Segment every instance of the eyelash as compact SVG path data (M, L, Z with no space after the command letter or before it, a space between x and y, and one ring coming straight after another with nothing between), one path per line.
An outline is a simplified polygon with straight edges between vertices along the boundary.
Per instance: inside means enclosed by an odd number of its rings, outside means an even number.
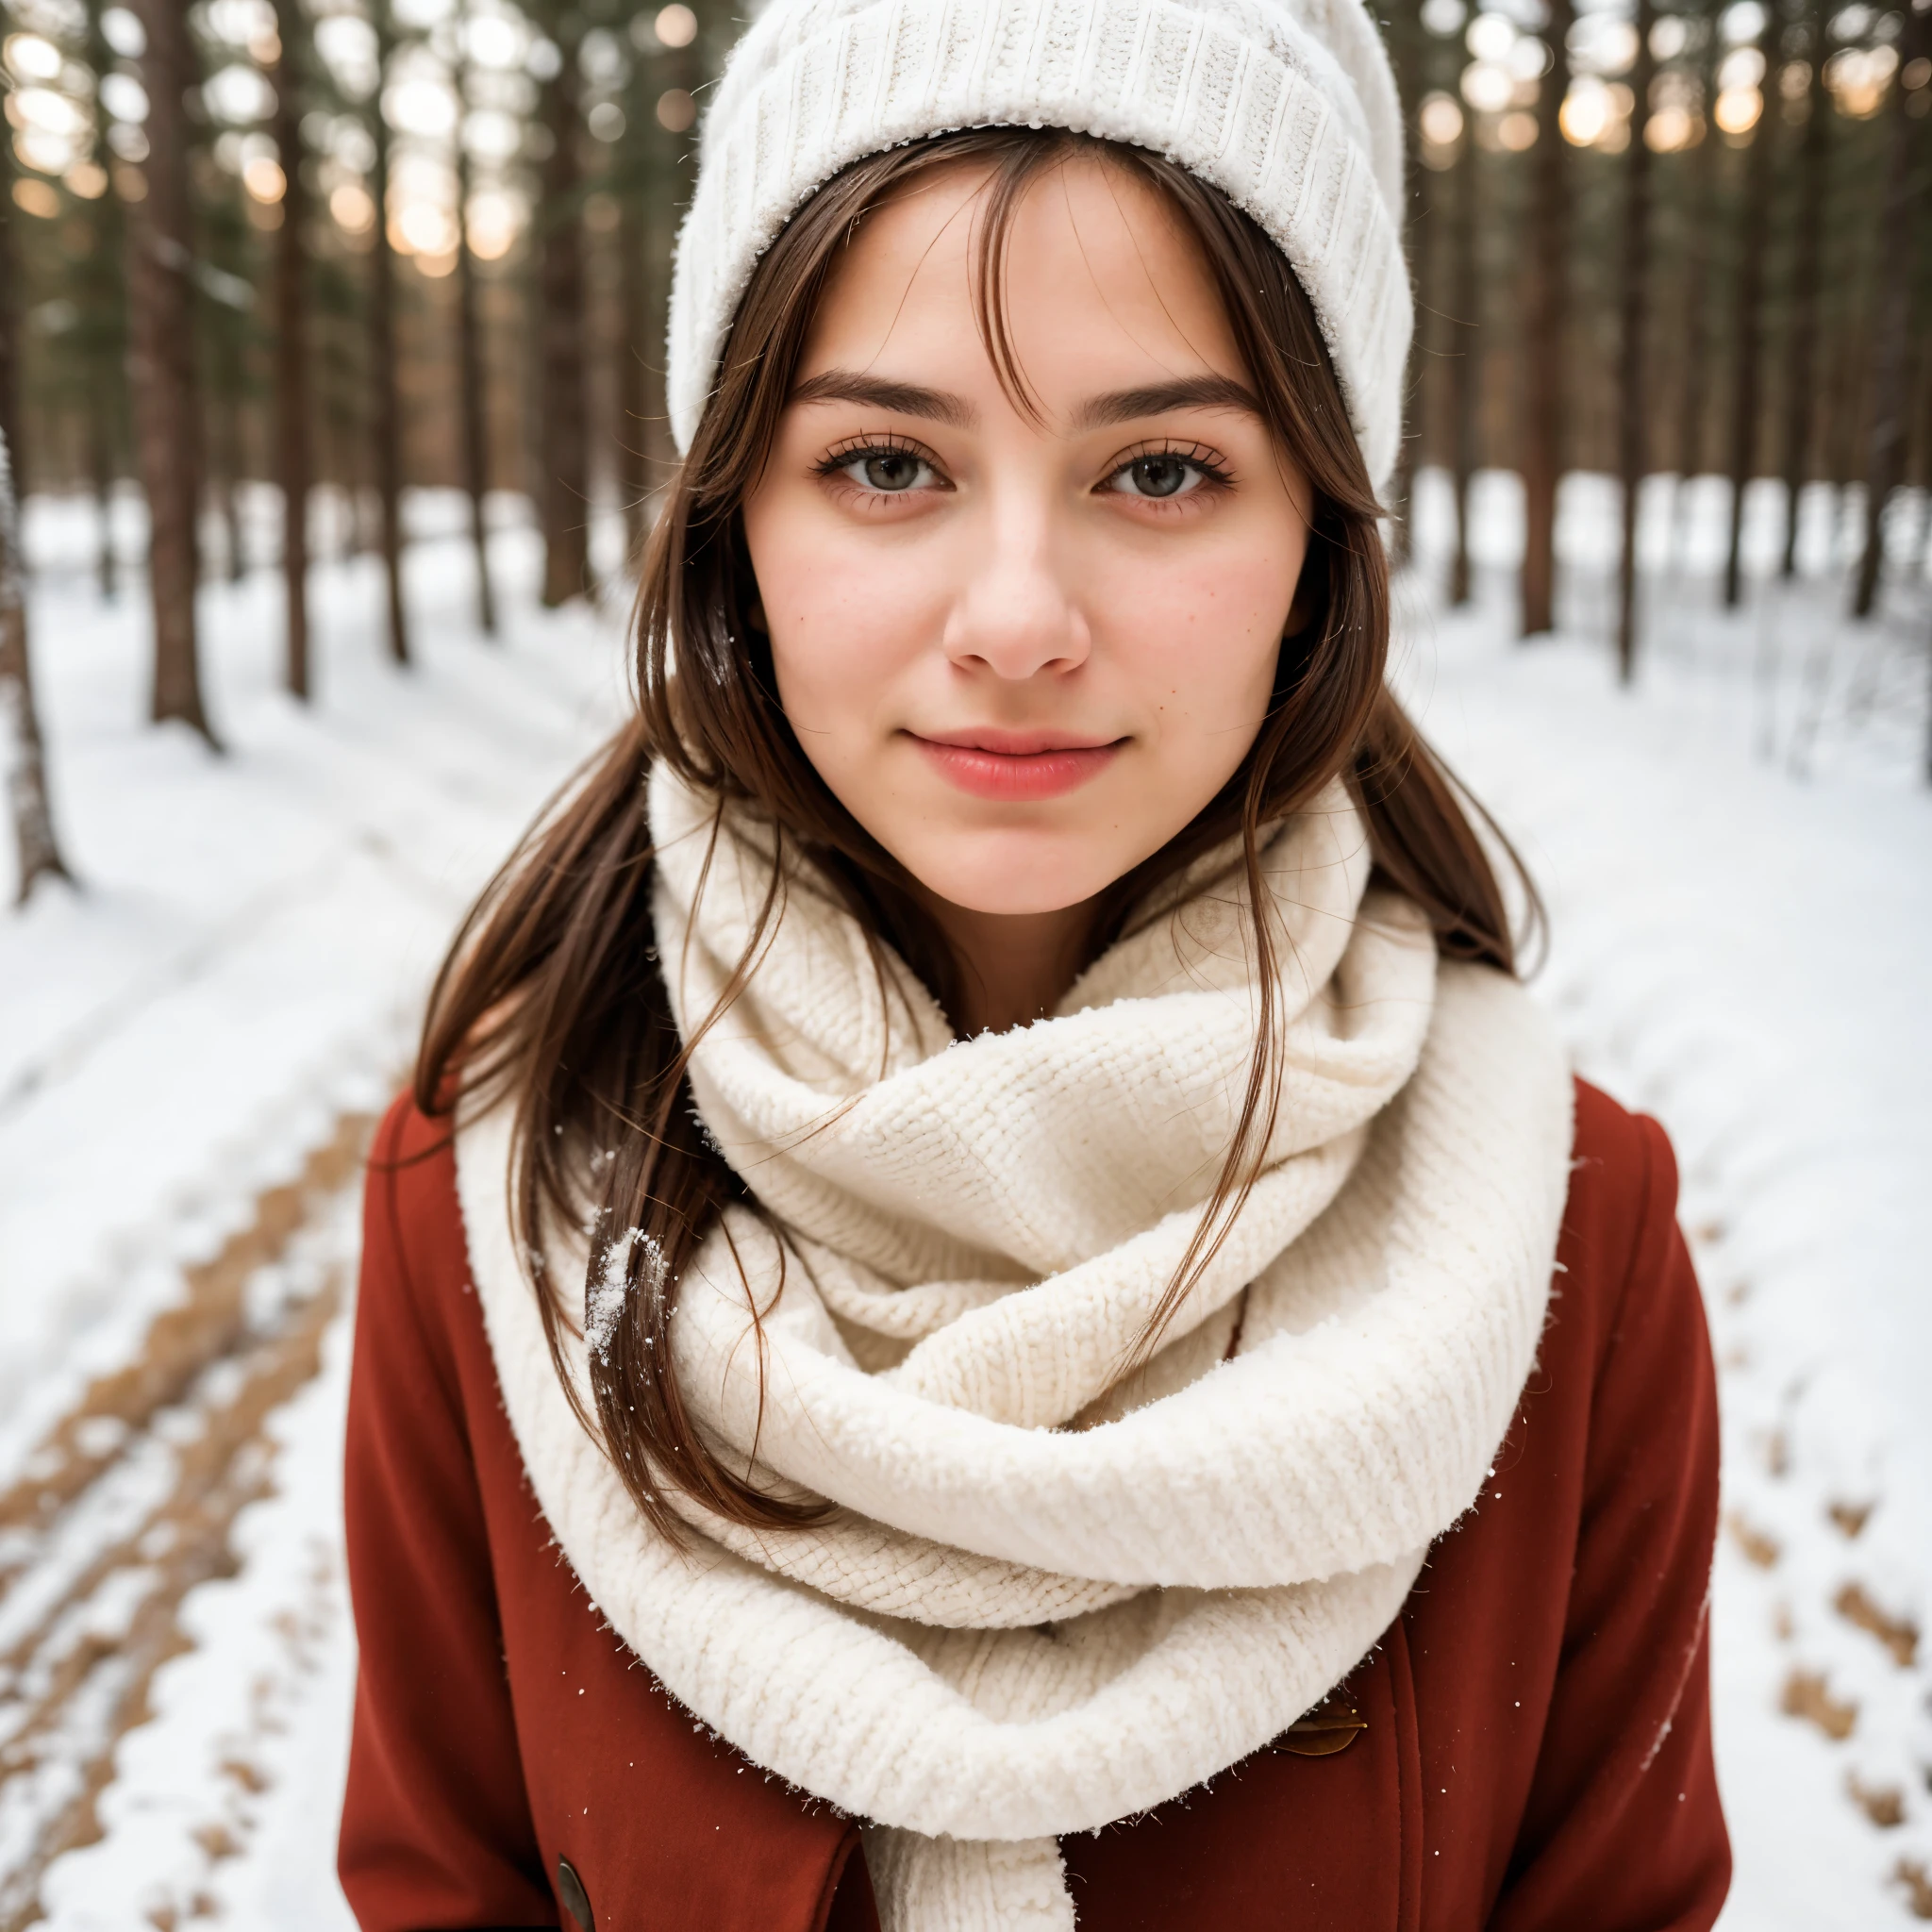
M1233 486L1233 478L1219 452L1199 443L1181 443L1168 439L1138 445L1126 452L1115 462L1102 481L1103 488L1136 462L1154 457L1174 457L1188 462L1200 473L1205 487L1223 491ZM1163 499L1142 498L1138 500L1160 505Z
M944 475L933 454L915 441L891 432L881 435L854 438L832 447L813 467L814 476L832 479L862 458L886 455L908 456L929 465L937 475ZM1220 490L1231 488L1234 481L1218 451L1198 443L1158 441L1134 446L1114 462L1097 487L1104 488L1131 465L1149 457L1169 456L1182 458L1197 470L1208 487ZM898 492L862 491L866 495L885 495ZM1159 506L1160 498L1136 498Z
M814 466L813 474L822 478L834 477L859 460L876 456L895 455L911 457L930 466L936 474L942 474L940 464L930 451L912 440L891 433L854 438L833 447ZM884 494L892 492L863 492Z

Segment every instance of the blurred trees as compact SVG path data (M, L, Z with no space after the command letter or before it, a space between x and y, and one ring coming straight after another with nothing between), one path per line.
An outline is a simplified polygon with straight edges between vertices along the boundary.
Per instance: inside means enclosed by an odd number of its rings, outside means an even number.
M610 0L5 0L8 139L0 186L0 419L35 490L110 492L132 477L150 505L156 712L208 731L195 664L194 583L210 571L275 562L286 585L288 688L312 688L307 581L312 558L361 554L397 659L409 654L406 508L419 486L456 490L476 558L479 627L497 622L487 525L532 505L547 603L592 592L594 511L621 508L633 554L671 458L661 367L671 246L691 186L697 107L741 21L721 0L641 7ZM1394 0L1388 25L1412 141L1407 242L1422 301L1400 488L1420 461L1447 470L1463 522L1478 468L1519 469L1528 511L1522 624L1533 635L1554 620L1556 485L1571 470L1609 472L1633 511L1646 474L1706 470L1832 486L1848 594L1875 598L1893 562L1859 536L1858 495L1932 481L1932 66L1926 10L1849 0ZM1635 552L1616 571L1626 658L1639 648ZM1449 591L1469 594L1468 544L1459 538ZM1783 535L1786 571L1798 559L1795 498ZM115 589L113 550L102 544L102 586Z
M1881 508L1902 484L1932 484L1932 74L1928 9L1805 0L1424 0L1413 132L1425 168L1410 215L1439 278L1426 286L1420 330L1420 458L1449 472L1461 508L1474 468L1518 468L1525 485L1522 628L1538 634L1553 622L1555 481L1574 469L1611 472L1632 515L1645 475L1720 467L1732 482L1733 516L1720 589L1742 597L1741 508L1747 483L1780 476L1790 491L1785 553L1797 567L1797 492L1808 482L1833 484L1844 532L1854 482ZM1617 568L1619 649L1633 663L1640 638L1634 544ZM1453 601L1467 595L1468 558L1459 538L1447 586ZM1894 566L1873 540L1874 581ZM1404 58L1408 42L1391 21L1391 46Z

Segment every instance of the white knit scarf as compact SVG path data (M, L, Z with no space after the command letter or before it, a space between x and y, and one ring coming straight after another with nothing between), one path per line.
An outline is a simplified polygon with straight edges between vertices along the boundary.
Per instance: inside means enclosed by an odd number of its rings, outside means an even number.
M698 1045L691 1074L702 1120L765 1213L729 1210L678 1286L675 1369L701 1424L766 1483L838 1506L822 1528L757 1534L685 1505L694 1554L649 1534L557 1381L507 1209L508 1108L465 1122L457 1150L472 1263L509 1420L547 1521L595 1606L675 1697L755 1763L860 1819L884 1932L973 1932L1074 1925L1057 1839L1155 1807L1257 1751L1321 1701L1400 1610L1428 1545L1474 1501L1537 1347L1567 1180L1572 1091L1560 1051L1524 992L1494 970L1439 963L1421 916L1368 882L1365 826L1339 786L1274 833L1263 854L1282 965L1279 1111L1253 1192L1141 1375L1116 1379L1188 1244L1240 1117L1257 1005L1242 885L1202 870L1081 977L1048 1021L960 1042L924 987L888 956L882 982L862 931L804 867L789 866L781 914L742 995ZM774 863L765 835L683 787L658 772L651 781L658 950L680 1026L706 1016L743 952ZM594 1293L573 1374L612 1314ZM550 1258L555 1281L585 1267L583 1248Z

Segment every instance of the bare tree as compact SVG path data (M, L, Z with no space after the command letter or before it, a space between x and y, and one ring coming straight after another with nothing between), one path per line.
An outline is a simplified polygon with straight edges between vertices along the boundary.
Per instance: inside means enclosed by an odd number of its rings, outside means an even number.
M1556 500L1565 444L1564 348L1569 304L1569 245L1572 230L1572 182L1559 117L1569 80L1568 37L1574 19L1573 0L1550 0L1545 33L1552 62L1539 96L1524 313L1525 380L1523 468L1525 501L1525 545L1522 577L1522 633L1527 638L1554 627Z
M1715 227L1718 149L1714 115L1721 48L1715 0L1706 0L1696 25L1702 36L1697 77L1704 132L1684 160L1689 174L1684 204L1681 338L1677 391L1675 467L1681 483L1699 474L1707 453L1707 388L1706 375L1711 338L1706 306L1709 283L1709 242ZM1681 560L1681 540L1688 521L1680 515L1673 521L1673 566Z
M43 753L32 691L25 609L21 573L18 519L10 472L9 445L0 432L0 761L4 761L16 851L16 904L24 905L42 878L72 879L58 845L47 791ZM0 324L0 337L11 334Z
M112 510L114 481L114 457L107 407L104 399L94 398L88 414L88 458L96 507L96 582L102 602L114 602L119 594L112 526Z
M1806 123L1798 172L1798 204L1792 269L1791 308L1787 354L1785 434L1786 530L1780 575L1788 580L1795 575L1801 495L1808 469L1818 373L1818 346L1824 212L1830 167L1830 96L1824 78L1828 10L1823 0L1809 0L1806 19L1807 52L1810 68Z
M498 628L488 553L486 517L489 461L486 372L480 338L476 266L470 224L471 165L465 128L470 88L466 42L455 75L458 119L456 142L458 197L457 324L463 469L476 575L478 625L485 635L494 636ZM467 27L467 7L458 23L459 36Z
M541 600L547 608L559 605L589 590L588 518L589 493L584 335L585 278L582 225L580 78L578 58L581 26L574 11L553 5L544 18L555 50L555 69L541 81L539 117L549 145L542 166L538 291L541 413L539 429L540 514L546 550Z
M1914 129L1907 89L1895 81L1892 91L1890 139L1878 251L1879 277L1872 342L1873 403L1867 467L1867 526L1854 591L1853 613L1863 620L1874 608L1883 564L1886 514L1904 470L1909 407L1909 335L1914 258L1924 222L1924 174L1913 166ZM1898 57L1901 75L1915 61L1932 58L1932 5L1908 7Z
M304 153L300 124L308 25L298 0L275 0L279 52L272 77L276 102L273 131L283 178L282 225L276 236L275 283L276 341L275 355L275 471L282 500L282 552L286 618L284 682L291 695L306 701L310 694L308 583L308 516L311 474L305 247L308 210L303 175Z
M402 474L401 405L397 379L394 320L395 258L389 233L390 131L382 101L395 39L389 0L374 0L371 10L376 40L376 83L371 98L368 123L374 152L370 181L375 217L371 253L368 307L369 379L372 395L371 424L375 475L380 524L379 541L385 574L391 656L397 664L408 664L410 655L402 579L400 509Z
M195 56L185 9L174 0L135 0L147 41L140 67L149 106L144 194L128 211L129 382L135 408L139 466L150 515L149 574L154 625L154 670L151 714L155 722L183 721L213 744L200 686L195 602L197 573L195 516L201 494L203 462L193 331L192 249L186 93L195 79Z
M1736 608L1741 599L1741 539L1746 491L1757 466L1759 438L1764 321L1764 277L1773 185L1775 31L1768 15L1757 40L1765 62L1761 108L1748 147L1742 231L1735 294L1730 477L1732 486L1724 596L1725 607Z
M1625 173L1625 192L1619 389L1623 524L1618 598L1618 658L1620 677L1626 685L1634 678L1637 651L1637 544L1641 490L1648 457L1647 417L1649 399L1645 375L1645 350L1650 310L1651 151L1646 132L1654 62L1651 42L1657 17L1655 0L1638 0L1635 22L1639 48L1628 78L1635 103Z
M1482 335L1480 330L1482 289L1477 249L1480 227L1480 162L1473 124L1466 121L1454 168L1454 215L1451 235L1451 291L1449 304L1454 337L1449 362L1451 452L1456 509L1456 547L1450 570L1449 597L1453 606L1466 606L1472 595L1470 532L1472 482L1476 461L1481 384Z
M695 21L665 10L657 17L672 39L632 29L641 45L633 71L628 115L630 188L622 204L620 294L624 339L620 366L621 440L631 546L638 555L648 525L650 504L677 459L670 429L665 377L666 331L671 259L676 228L693 182L694 93L702 78Z
M622 197L618 232L618 340L615 361L617 426L615 436L618 486L625 518L627 552L632 558L641 560L649 521L649 503L654 484L651 358L662 362L663 348L655 321L648 254L652 238L652 198L639 184Z
M1429 254L1422 225L1424 213L1420 136L1417 123L1418 94L1425 39L1419 0L1404 0L1390 22L1404 130L1404 204L1402 213L1402 239L1417 300L1417 327L1405 377L1401 438L1387 506L1392 541L1392 563L1407 564L1412 553L1412 495L1421 439L1422 385L1418 366L1431 312Z
M125 302L122 277L126 238L120 196L110 191L95 198L90 218L93 240L75 279L90 362L85 408L88 463L96 504L96 577L102 601L115 601L119 586L112 524L112 508L121 434L122 387L127 350L124 324ZM85 59L96 77L109 72L114 57L102 25L106 0L87 0ZM89 158L110 179L116 158L108 142L107 116L97 114ZM0 258L4 258L4 238L0 238Z

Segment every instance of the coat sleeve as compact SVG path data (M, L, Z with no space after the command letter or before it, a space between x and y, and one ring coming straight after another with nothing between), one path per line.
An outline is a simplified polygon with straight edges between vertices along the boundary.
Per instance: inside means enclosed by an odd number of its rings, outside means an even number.
M445 1928L558 1926L527 1802L504 1657L484 1507L471 1452L456 1357L435 1291L467 1277L445 1129L399 1101L379 1128L365 1191L364 1239L347 1423L345 1504L349 1577L360 1654L352 1741L339 1849L340 1880L363 1932L445 1932Z
M1708 1641L1709 1580L1718 1513L1718 1440L1715 1378L1702 1298L1675 1217L1676 1172L1667 1139L1653 1120L1629 1122L1642 1141L1635 1237L1622 1290L1612 1307L1593 1394L1582 1514L1558 1677L1516 1854L1491 1923L1496 1932L1703 1932L1714 1923L1728 1887L1731 1858L1711 1756Z

